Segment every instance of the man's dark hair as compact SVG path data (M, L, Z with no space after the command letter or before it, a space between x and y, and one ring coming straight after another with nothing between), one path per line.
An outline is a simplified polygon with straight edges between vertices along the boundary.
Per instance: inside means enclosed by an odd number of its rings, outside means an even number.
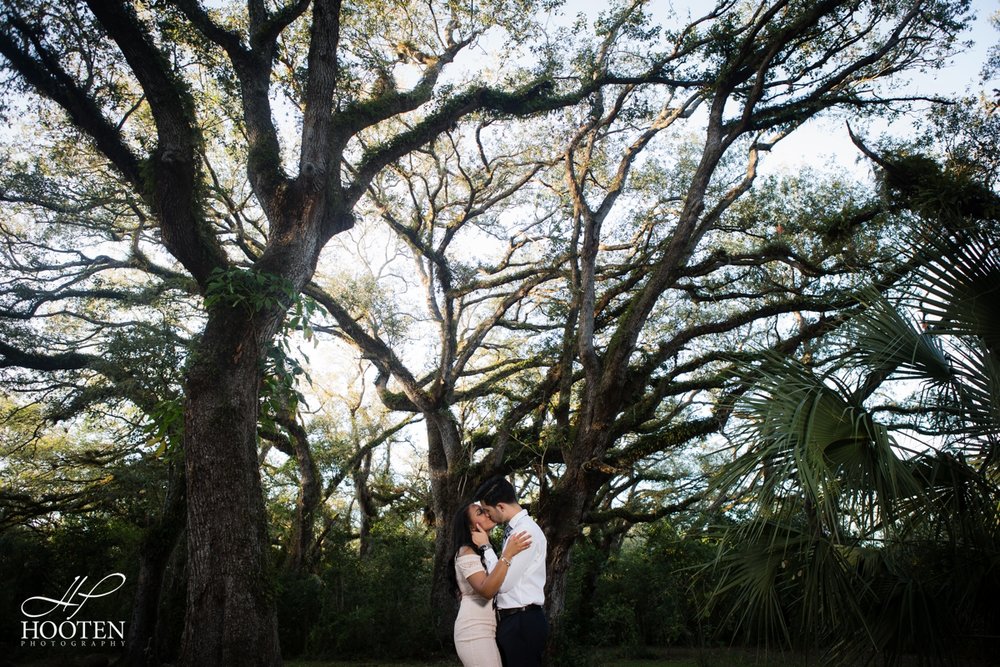
M513 485L505 478L501 476L496 476L491 478L481 485L475 494L475 498L485 505L495 506L499 503L505 503L510 504L517 503L517 499Z

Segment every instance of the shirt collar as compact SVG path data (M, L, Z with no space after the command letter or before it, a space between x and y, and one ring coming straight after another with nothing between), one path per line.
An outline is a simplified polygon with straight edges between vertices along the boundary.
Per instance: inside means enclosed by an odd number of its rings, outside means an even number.
M521 509L518 513L513 516L508 522L508 527L509 525L512 529L523 517L527 516L527 509Z

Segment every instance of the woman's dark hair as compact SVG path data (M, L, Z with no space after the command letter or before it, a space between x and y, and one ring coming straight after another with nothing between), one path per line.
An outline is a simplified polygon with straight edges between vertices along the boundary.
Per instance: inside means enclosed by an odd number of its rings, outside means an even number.
M463 546L467 546L475 551L477 547L471 537L471 527L468 516L469 503L464 503L454 515L451 526L451 556L449 562L449 573L448 586L450 594L457 599L461 597L455 564L458 553ZM486 567L485 560L481 554L480 559L485 570Z

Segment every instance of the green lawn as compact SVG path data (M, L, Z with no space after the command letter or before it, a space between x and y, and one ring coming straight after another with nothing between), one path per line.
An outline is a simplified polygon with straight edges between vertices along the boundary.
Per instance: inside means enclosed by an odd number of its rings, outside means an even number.
M621 650L597 650L591 655L592 667L802 667L810 664L817 665L816 661L810 662L800 656L732 649L704 649L678 648L674 649L643 649L630 656ZM436 660L399 662L353 661L286 661L286 667L460 667L459 659L450 657Z
M582 667L816 667L819 661L807 661L801 656L759 653L737 649L649 648L631 652L618 648L614 649L597 649L581 654L587 657L571 662ZM342 660L324 661L308 660L285 660L285 667L461 667L460 661L452 654L435 659L420 661L400 661L361 659L352 661ZM77 655L59 654L22 659L11 663L31 667L78 667L113 662L115 656L106 655L106 660L100 660L100 654Z
M595 649L593 653L586 654L588 659L574 662L584 667L819 667L821 663L818 656L749 649L648 648L629 653L621 649ZM349 661L285 661L286 667L462 667L457 657L447 656L435 660L394 662L365 660ZM956 664L965 667L997 667L1000 663L992 660L971 660L959 660ZM904 658L901 664L905 667L915 667L926 663L917 658Z

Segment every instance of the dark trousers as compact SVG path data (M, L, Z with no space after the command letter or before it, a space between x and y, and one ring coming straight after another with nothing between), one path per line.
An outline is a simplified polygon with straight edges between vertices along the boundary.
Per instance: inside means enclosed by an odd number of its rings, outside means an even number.
M536 608L501 617L498 623L496 639L504 667L540 667L548 633L548 623L542 608Z

